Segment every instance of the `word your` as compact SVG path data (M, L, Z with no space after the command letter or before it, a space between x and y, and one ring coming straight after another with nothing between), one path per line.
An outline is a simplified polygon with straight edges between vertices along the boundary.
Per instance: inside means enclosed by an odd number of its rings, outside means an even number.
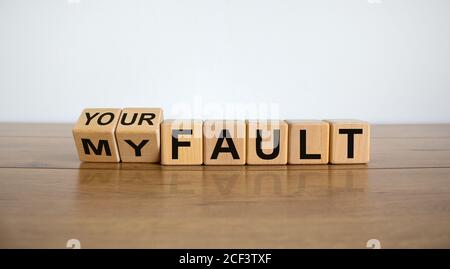
M245 121L231 120L163 120L163 112L161 108L130 108L120 109L93 108L83 110L73 130L73 134L80 161L95 162L136 162L159 163L166 165L216 165L319 164L349 164L368 163L370 152L370 126L367 122L356 120L249 120Z

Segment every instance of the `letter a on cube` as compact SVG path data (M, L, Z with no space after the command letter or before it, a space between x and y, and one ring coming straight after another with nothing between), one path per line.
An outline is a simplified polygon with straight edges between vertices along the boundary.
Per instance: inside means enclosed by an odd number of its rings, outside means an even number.
M232 120L208 120L203 122L203 133L204 165L244 165L246 162L246 125L244 121Z
M119 162L120 158L115 136L116 127L121 113L121 109L111 108L89 108L84 110L80 116L78 121L73 129L73 134L79 158L81 161L94 162Z
M160 126L163 116L162 109L158 108L123 108L121 116L116 131L116 137L122 163L123 162L139 162L160 163Z

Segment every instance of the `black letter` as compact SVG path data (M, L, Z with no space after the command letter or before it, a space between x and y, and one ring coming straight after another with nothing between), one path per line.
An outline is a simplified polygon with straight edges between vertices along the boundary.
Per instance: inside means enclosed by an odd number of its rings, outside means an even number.
M148 122L149 125L153 125L152 119L153 120L155 118L155 114L153 113L142 113L140 118L139 123L138 125L142 125L142 124L144 120ZM147 119L146 116L149 116Z
M300 159L321 159L321 154L307 154L306 145L307 145L306 140L306 130L300 130Z
M177 130L172 130L172 159L178 159L178 147L188 147L190 146L190 142L189 141L185 141L179 142L178 139L178 135L183 134L187 134L192 135L193 131L192 129L181 129Z
M134 144L131 140L125 140L125 142L131 146L135 151L135 156L142 156L141 153L141 151L142 147L146 145L149 140L142 140L140 144L138 145Z
M274 130L274 137L273 141L275 146L272 153L267 155L262 151L261 147L262 139L261 132L262 130L257 129L256 146L256 150L258 157L265 160L269 160L274 159L279 155L280 145L280 130L278 129Z
M347 158L354 158L354 134L363 134L363 129L339 129L339 134L347 134L348 136L348 140L347 145L348 143L347 152Z
M86 139L82 138L82 143L84 150L85 154L90 155L90 149L91 147L95 155L102 155L103 148L104 146L105 150L106 156L111 156L111 153L109 145L108 140L99 140L99 143L97 149L90 139Z
M87 120L85 124L85 125L89 125L90 121L94 118L99 114L98 112L91 116L90 117L90 113L88 112L84 113L86 114Z
M137 117L137 114L139 113L134 113L132 119L129 123L126 122L126 118L128 113L123 113L121 120L121 124L124 125L132 125L135 121Z
M219 137L212 154L211 159L217 159L220 152L231 152L233 159L239 159L239 156L233 141L229 132L229 130L225 129L224 129ZM229 147L222 147L223 141L224 143L224 138L226 139L228 146Z
M103 113L98 119L98 124L101 125L106 125L112 122L114 118L114 114L111 112L105 112L107 113ZM105 115L109 115L110 117L110 118L106 123L102 123L102 120Z

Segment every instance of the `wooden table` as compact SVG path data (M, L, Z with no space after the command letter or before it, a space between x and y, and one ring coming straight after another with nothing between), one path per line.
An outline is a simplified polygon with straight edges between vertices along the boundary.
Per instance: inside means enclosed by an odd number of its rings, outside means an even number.
M379 239L382 248L450 248L450 125L373 125L371 163L367 165L239 166L229 167L205 166L187 166L181 167L124 163L114 164L82 163L78 161L71 133L71 124L20 124L0 123L0 248L65 248L67 240L74 238L80 240L82 248L284 248L365 248L369 239Z

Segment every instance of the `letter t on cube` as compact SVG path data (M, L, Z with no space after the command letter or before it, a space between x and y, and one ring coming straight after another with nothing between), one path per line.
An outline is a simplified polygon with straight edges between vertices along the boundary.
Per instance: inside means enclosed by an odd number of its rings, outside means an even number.
M333 164L363 164L369 162L370 154L370 126L368 122L356 120L327 120L330 124L330 162Z

